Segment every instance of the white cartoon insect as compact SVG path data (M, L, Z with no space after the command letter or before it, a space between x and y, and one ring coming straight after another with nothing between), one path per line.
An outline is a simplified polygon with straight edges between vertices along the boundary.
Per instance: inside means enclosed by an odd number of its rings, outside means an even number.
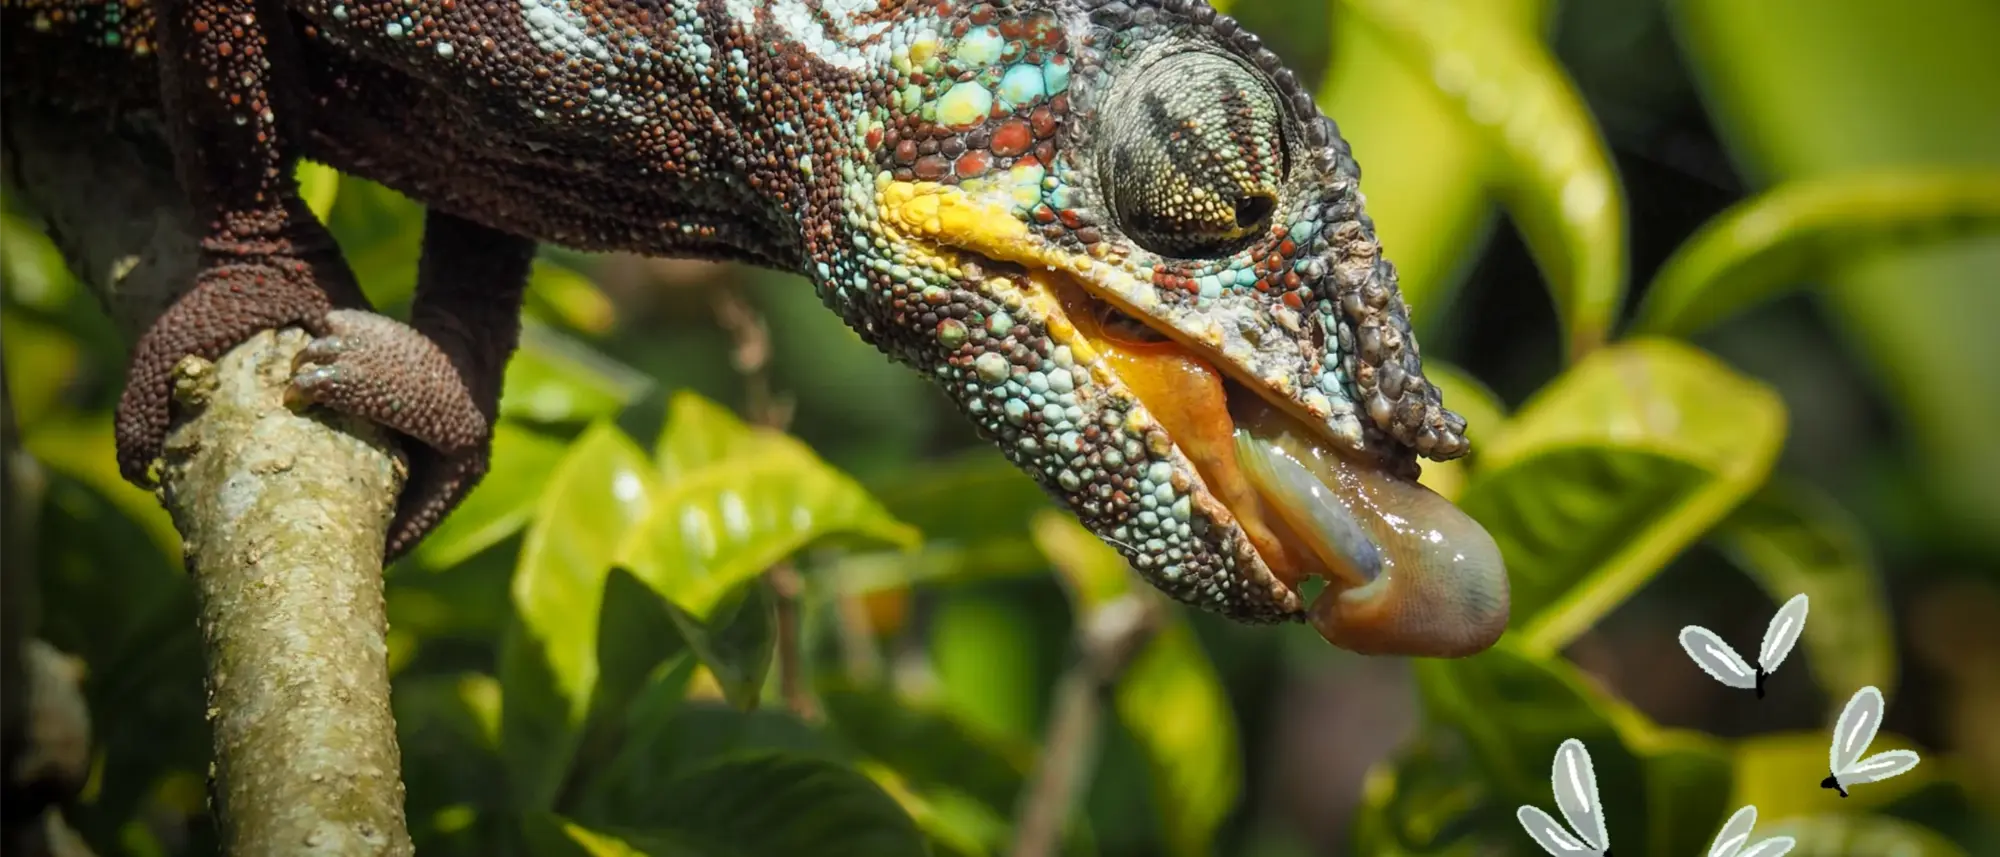
M1558 808L1569 825L1567 830L1544 811L1531 805L1522 805L1517 811L1517 818L1530 837L1548 853L1560 857L1610 857L1611 852L1593 767L1587 749L1578 739L1565 740L1558 749L1552 766L1551 783Z
M1760 700L1765 696L1765 680L1786 658L1800 637L1808 614L1808 597L1799 593L1780 608L1768 626L1759 651L1758 666L1754 669L1715 633L1692 624L1683 628L1679 638L1684 649L1700 668L1725 685L1740 689L1753 689Z
M1880 691L1875 686L1867 686L1856 692L1846 705L1838 718L1831 741L1829 757L1829 776L1821 782L1822 789L1835 789L1843 799L1848 797L1847 787L1889 779L1913 769L1920 761L1918 754L1909 750L1890 750L1861 759L1883 721L1885 704Z
M1791 836L1778 836L1762 840L1753 845L1748 845L1757 817L1757 811L1754 805L1746 805L1737 811L1725 824L1707 853L1707 857L1781 857L1795 848L1796 842Z

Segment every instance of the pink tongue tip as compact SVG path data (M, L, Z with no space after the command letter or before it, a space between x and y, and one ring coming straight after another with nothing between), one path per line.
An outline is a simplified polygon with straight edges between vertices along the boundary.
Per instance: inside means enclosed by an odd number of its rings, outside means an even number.
M1454 657L1484 651L1504 632L1509 612L1509 585L1499 548L1487 531L1452 503L1420 484L1343 458L1312 443L1287 418L1267 413L1261 418L1238 421L1236 437L1241 468L1253 486L1281 514L1320 562L1331 585L1311 606L1311 622L1331 643L1361 653Z

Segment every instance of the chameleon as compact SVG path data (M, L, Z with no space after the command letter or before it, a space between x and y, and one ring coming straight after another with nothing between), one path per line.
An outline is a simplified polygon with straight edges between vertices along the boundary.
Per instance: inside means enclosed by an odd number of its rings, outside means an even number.
M214 357L262 330L297 325L312 336L289 381L292 401L370 419L403 436L410 469L384 548L392 560L421 540L485 474L503 370L518 341L525 282L538 245L737 262L795 273L869 345L934 381L979 433L1167 597L1248 624L1308 622L1335 646L1367 654L1458 657L1489 648L1508 623L1508 580L1497 543L1476 521L1419 482L1421 458L1447 462L1470 451L1466 424L1426 376L1407 308L1360 191L1360 167L1337 125L1258 36L1201 0L0 0L6 99L91 115L153 116L202 230L195 281L136 341L114 420L124 478L151 486L172 416L171 370L186 354ZM302 157L386 185L425 207L417 289L406 321L374 312L325 227L301 200L293 169Z

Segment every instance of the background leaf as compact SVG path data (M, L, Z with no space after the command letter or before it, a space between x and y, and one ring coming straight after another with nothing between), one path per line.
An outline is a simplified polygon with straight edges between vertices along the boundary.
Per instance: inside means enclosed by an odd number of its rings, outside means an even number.
M1788 819L1767 825L1760 821L1757 831L1758 836L1792 835L1799 844L1790 854L1794 857L1965 857L1966 852L1948 839L1929 829L1909 822L1883 816L1856 816L1833 815Z
M1850 697L1863 686L1876 686L1891 696L1896 686L1897 668L1887 596L1857 522L1822 493L1794 480L1769 484L1731 514L1713 538L1773 598L1773 609L1796 595L1807 594L1810 608L1801 643L1809 664L1827 698L1829 725Z
M1768 474L1784 435L1784 407L1768 389L1697 350L1666 340L1633 340L1598 351L1543 389L1516 414L1503 437L1488 445L1459 504L1492 533L1508 564L1512 588L1512 626L1529 654L1553 653L1622 601L1746 497Z
M1434 0L1341 0L1358 21L1376 30L1411 69L1424 71L1470 124L1482 131L1501 160L1498 188L1547 278L1565 332L1567 353L1575 360L1603 342L1621 306L1625 285L1625 229L1623 191L1592 116L1562 68L1535 37L1518 29L1491 25L1486 17Z
M1924 171L1906 170L1819 177L1782 184L1708 221L1661 266L1633 325L1634 332L1685 336L1772 297L1781 290L1835 272L1839 263L1896 245L1914 246L2000 233L2000 170L1961 169Z
M677 853L693 855L739 855L781 857L808 854L838 857L896 857L928 854L924 839L906 813L880 787L861 774L821 759L765 751L737 754L696 769L666 784L655 803L660 813L648 818L645 827L665 834L688 849Z

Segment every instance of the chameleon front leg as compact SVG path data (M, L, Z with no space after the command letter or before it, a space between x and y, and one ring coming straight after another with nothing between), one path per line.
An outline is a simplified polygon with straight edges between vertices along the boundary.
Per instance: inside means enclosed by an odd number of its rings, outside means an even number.
M145 486L170 424L172 372L184 356L216 357L262 330L297 325L319 337L306 351L291 390L294 397L374 420L425 444L411 449L413 471L387 545L391 557L410 547L459 500L484 471L487 442L505 358L512 350L532 243L438 214L430 218L414 328L373 314L330 234L299 198L293 172L299 150L288 132L296 59L286 31L269 23L286 19L276 0L158 0L161 98L180 181L205 225L195 283L146 331L135 347L117 417L118 460L125 478ZM489 342L466 334L502 330Z

